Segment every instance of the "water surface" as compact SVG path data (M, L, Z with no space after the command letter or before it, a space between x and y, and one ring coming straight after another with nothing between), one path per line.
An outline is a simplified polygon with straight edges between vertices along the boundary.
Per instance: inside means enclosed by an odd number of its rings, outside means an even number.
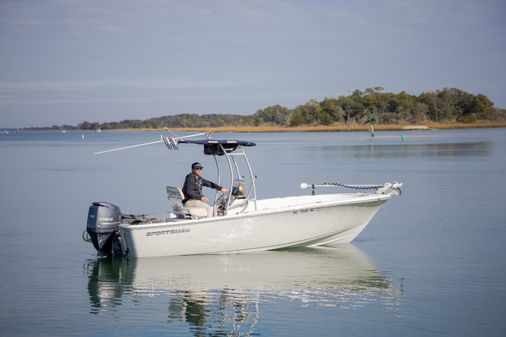
M309 249L233 255L178 257L131 260L97 260L91 246L81 240L88 208L92 201L111 201L128 213L161 212L169 208L164 192L165 185L181 185L191 163L198 160L205 166L204 175L212 180L216 178L213 159L203 156L200 148L190 146L179 152L168 152L163 145L93 157L95 151L156 140L160 134L145 132L132 133L32 132L0 134L0 269L0 330L3 336L291 336L505 336L506 326L503 315L506 310L506 244L506 236L503 193L506 188L506 129L407 132L378 132L374 140L361 132L214 135L250 140L258 144L248 152L257 177L259 197L272 197L310 192L298 189L301 182L380 183L397 180L405 183L402 196L388 202L354 243L337 248Z

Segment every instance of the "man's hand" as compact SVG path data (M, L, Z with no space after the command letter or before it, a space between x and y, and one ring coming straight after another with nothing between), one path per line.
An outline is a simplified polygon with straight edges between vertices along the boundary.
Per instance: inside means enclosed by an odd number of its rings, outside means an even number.
M207 203L208 199L206 196L202 196L201 199L201 201Z
M228 193L229 191L227 188L223 187L221 189L222 194L223 193Z

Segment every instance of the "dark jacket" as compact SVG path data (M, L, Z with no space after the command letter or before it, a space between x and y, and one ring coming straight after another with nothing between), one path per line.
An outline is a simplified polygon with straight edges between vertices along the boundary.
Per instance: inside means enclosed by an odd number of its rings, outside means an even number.
M185 197L182 204L184 204L189 200L193 199L197 200L201 200L202 196L203 196L202 191L202 186L204 186L218 190L222 190L222 187L216 184L201 177L197 177L195 174L191 173L186 176L184 184L182 190Z

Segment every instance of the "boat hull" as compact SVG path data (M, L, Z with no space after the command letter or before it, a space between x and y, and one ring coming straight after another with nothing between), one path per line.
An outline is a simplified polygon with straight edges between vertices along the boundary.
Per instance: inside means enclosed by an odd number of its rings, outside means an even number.
M182 255L237 253L281 249L291 247L312 247L335 243L349 243L363 230L382 205L389 199L391 195L364 195L345 200L331 201L331 198L308 200L307 196L303 203L291 197L290 202L296 205L270 209L266 207L262 210L205 219L137 225L121 224L120 229L122 251L126 255L133 257L148 257ZM264 205L279 203L279 199L258 201Z

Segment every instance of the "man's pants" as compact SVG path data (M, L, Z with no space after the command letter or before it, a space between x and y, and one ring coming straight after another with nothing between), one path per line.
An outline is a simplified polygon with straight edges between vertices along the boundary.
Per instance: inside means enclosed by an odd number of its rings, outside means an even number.
M213 208L206 203L200 200L196 200L192 199L193 200L189 200L185 203L185 207L194 207L205 208L207 212L207 217L209 218L213 216Z

